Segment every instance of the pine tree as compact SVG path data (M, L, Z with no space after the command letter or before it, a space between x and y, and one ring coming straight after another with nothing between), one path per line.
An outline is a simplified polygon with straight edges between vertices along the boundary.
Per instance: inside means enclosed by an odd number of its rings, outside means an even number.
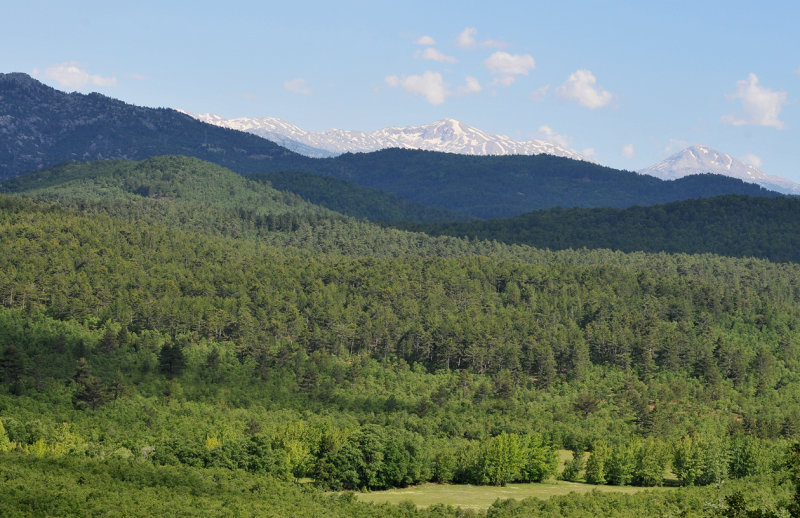
M75 407L81 409L90 408L94 410L108 401L108 392L106 388L99 379L91 374L91 370L89 365L85 358L81 357L78 361L76 373L73 378L78 388L73 396L73 403Z

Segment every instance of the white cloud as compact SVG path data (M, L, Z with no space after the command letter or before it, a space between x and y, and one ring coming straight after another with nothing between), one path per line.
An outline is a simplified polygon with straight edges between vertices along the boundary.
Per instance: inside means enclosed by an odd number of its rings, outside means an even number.
M582 69L571 74L565 82L555 90L556 95L565 100L573 100L588 108L593 109L605 106L611 102L613 95L608 91L596 86L596 79L592 72L588 70Z
M519 55L513 55L500 51L494 53L484 61L484 65L494 74L500 76L493 84L500 84L504 86L508 86L512 84L518 75L526 75L535 68L535 61L533 57L527 54Z
M430 104L437 105L444 103L447 98L454 95L468 95L477 93L482 91L482 87L479 81L474 77L470 76L466 76L464 85L460 86L454 91L450 90L448 85L443 79L442 75L437 72L427 71L420 75L413 75L401 78L395 75L386 76L384 80L389 87L401 87L408 92L415 94L424 96Z
M421 75L413 75L401 79L393 75L385 77L385 82L392 87L402 86L408 92L415 94L423 95L430 104L437 105L444 103L445 99L449 94L446 83L444 81L441 74L437 72L426 71Z
M588 158L591 158L596 155L596 151L595 149L590 147L591 148L585 148L585 149L581 151L581 154Z
M116 77L105 77L89 74L85 69L85 65L75 62L71 62L54 65L48 68L43 72L42 77L56 81L60 85L68 88L81 89L88 85L104 87L117 86L117 81ZM38 69L34 71L34 75L38 75Z
M569 147L572 141L571 137L558 133L547 125L543 125L538 128L537 134L542 140L546 140L557 144L563 147Z
M297 78L284 82L283 86L285 90L296 93L303 94L307 95L312 93L311 89L307 85L306 80L302 78Z
M462 95L466 95L481 92L482 88L478 80L471 76L466 76L466 84L458 88L457 94Z
M456 39L456 45L463 48L474 48L476 45L475 34L477 34L477 29L473 27L467 27L460 33Z
M549 89L550 85L548 84L533 91L531 95L531 101L536 102L542 101L546 95Z
M456 63L457 61L456 57L449 56L431 47L425 49L421 56L424 59L440 62Z
M130 74L129 77L138 81L143 81L149 79L149 77L142 74L134 73Z
M752 73L744 80L737 81L737 91L726 96L730 100L741 99L742 117L737 117L730 114L722 116L721 121L736 126L752 125L759 126L770 126L781 130L785 127L784 123L778 119L783 106L787 101L787 91L774 91L758 84L758 77Z
M753 153L749 153L741 157L741 161L745 163L753 166L757 168L760 168L762 164L762 159Z
M508 43L501 40L488 39L480 43L481 47L501 49L507 47Z
M635 148L633 144L626 144L622 149L621 153L624 157L628 158L632 158L635 154Z
M425 35L420 37L414 42L414 43L418 45L425 45L429 46L437 44L434 38L430 36Z

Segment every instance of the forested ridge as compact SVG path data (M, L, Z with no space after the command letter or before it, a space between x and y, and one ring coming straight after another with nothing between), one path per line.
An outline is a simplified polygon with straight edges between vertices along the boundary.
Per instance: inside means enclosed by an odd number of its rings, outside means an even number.
M680 201L662 205L640 206L624 209L605 208L589 209L555 209L536 211L512 218L465 222L396 224L395 226L434 235L446 235L521 244L552 249L605 248L624 251L707 253L743 257L761 257L776 261L800 261L800 199L793 197L754 197L742 195L725 195L716 197Z
M665 181L651 176L618 170L592 163L543 154L532 156L510 155L486 156L464 155L405 149L388 149L370 153L347 153L335 158L320 160L309 171L333 176L361 185L389 192L423 205L441 208L475 218L500 218L516 216L537 209L559 207L629 207L726 194L746 194L754 196L778 196L778 194L734 178L713 174L693 175L672 181Z
M796 512L792 476L797 476L795 443L800 426L800 264L702 255L547 250L417 234L358 222L193 159L164 157L139 163L95 163L91 172L71 166L24 180L29 197L0 195L0 469L7 479L0 494L2 515L103 514L122 501L135 513L159 513L167 506L188 512L200 496L205 514L401 516L467 516L475 513L440 506L428 509L366 505L322 490L401 487L425 481L494 484L561 478L601 484L655 486L671 483L685 486L664 494L568 496L543 501L498 502L486 512L491 516L580 516L611 508L620 515L760 513ZM576 452L565 467L555 460L558 448Z

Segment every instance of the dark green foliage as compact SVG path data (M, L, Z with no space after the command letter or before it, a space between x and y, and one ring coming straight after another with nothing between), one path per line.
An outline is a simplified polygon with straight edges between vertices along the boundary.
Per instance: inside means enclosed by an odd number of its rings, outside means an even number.
M163 345L159 353L158 360L160 370L170 378L173 378L181 374L186 365L186 360L182 345L178 343L167 344Z
M108 390L101 380L92 374L86 359L82 357L78 360L76 372L73 378L76 388L73 398L73 403L76 408L88 408L95 410L106 402L109 398Z
M0 374L2 374L2 381L11 384L17 383L22 377L24 373L24 359L18 348L13 343L7 346L0 357Z
M587 162L547 155L525 156L485 156L461 155L414 150L389 149L370 153L345 154L335 158L321 160L308 171L329 175L368 187L385 191L426 206L440 208L479 218L499 218L516 216L532 210L556 207L625 207L728 194L747 194L753 196L777 195L758 186L720 175L696 175L673 181L663 181L654 177L610 168Z
M329 450L320 458L315 473L317 479L332 489L385 489L391 487L402 487L428 480L430 476L428 469L429 459L425 458L420 438L410 433L401 433L370 425L362 428L345 439L339 447Z
M448 235L493 240L553 249L605 248L626 251L708 253L744 257L764 257L776 261L800 261L800 199L789 197L752 197L753 193L747 193L752 196L730 195L675 202L663 205L622 209L601 208L593 209L557 209L533 212L512 218L455 223L401 225L407 229L421 231L434 235Z
M459 221L467 218L456 213L421 205L383 191L361 186L335 177L301 172L271 172L253 175L252 178L266 182L275 189L291 192L310 202L357 219L365 219L377 222L403 221L408 222Z

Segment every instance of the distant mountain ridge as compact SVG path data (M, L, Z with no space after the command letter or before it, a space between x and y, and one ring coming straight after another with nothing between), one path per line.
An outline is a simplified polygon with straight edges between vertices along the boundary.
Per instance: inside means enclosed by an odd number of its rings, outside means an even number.
M546 154L578 160L591 161L586 156L553 142L539 139L518 141L506 136L488 133L457 120L448 118L424 125L404 127L389 127L370 132L334 129L317 132L310 132L284 120L270 117L254 118L243 117L227 119L215 114L191 114L200 121L220 126L252 133L280 143L293 151L313 157L322 157L351 152L370 152L391 148L414 149L471 155L533 155Z
M0 74L0 179L12 177L68 161L90 161L108 159L127 159L138 160L159 155L189 155L233 169L240 174L267 170L303 168L310 159L254 135L205 124L173 109L140 107L96 93L66 93L50 87L22 73Z
M772 194L756 185L717 175L696 175L669 182L649 176L549 154L482 156L396 148L367 153L346 153L334 158L308 158L253 134L205 123L172 109L134 106L99 94L66 93L47 86L25 74L0 74L0 179L19 175L66 162L89 162L104 159L140 160L159 155L183 155L211 162L245 175L273 172L306 173L336 177L344 181L390 193L423 206L457 213L459 218L488 218L507 217L552 207L625 207L736 193L757 196ZM298 180L286 182L284 188L321 203L335 191L354 200L368 195L366 190L351 189L342 183ZM464 129L447 121L429 131L466 138ZM412 206L398 203L386 216L409 211ZM340 210L349 205L336 200L329 205Z
M759 185L767 189L783 193L796 195L800 194L800 185L787 179L765 173L754 166L743 162L729 155L704 146L697 145L685 149L648 168L640 170L639 173L657 177L666 180L673 180L692 175L708 173L728 176Z

